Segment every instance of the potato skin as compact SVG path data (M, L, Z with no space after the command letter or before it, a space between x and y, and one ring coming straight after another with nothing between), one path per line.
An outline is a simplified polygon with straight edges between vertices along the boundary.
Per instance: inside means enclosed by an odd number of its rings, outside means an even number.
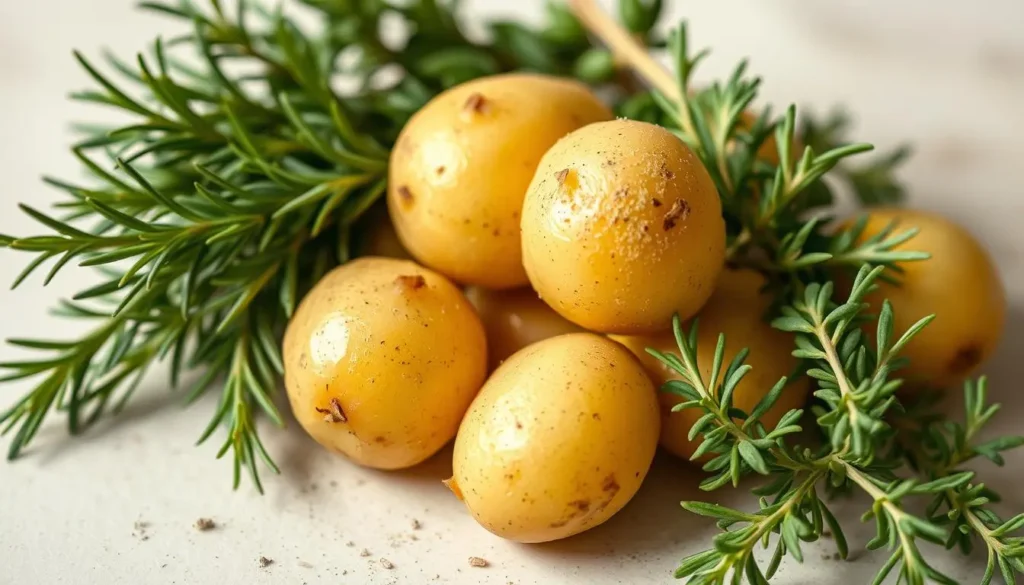
M445 278L408 260L368 257L354 260L328 273L301 302L286 331L284 341L285 383L290 403L297 421L318 443L366 466L384 469L405 468L421 462L443 447L454 435L463 415L486 376L486 338L480 321L460 291Z
M522 217L523 260L532 285L546 302L566 318L592 331L629 334L656 332L668 328L674 312L687 319L699 310L711 293L724 261L725 227L717 191L699 160L680 140L663 128L642 122L619 120L591 124L564 137L544 156L527 194Z
M472 405L459 429L454 451L452 487L481 525L498 536L521 542L542 542L568 537L605 522L632 498L646 475L656 449L659 421L657 401L653 386L636 359L620 345L592 333L575 333L542 340L513 355L492 375Z
M745 363L753 367L734 390L733 405L749 413L782 376L791 376L799 361L790 354L795 348L793 336L773 328L762 318L772 299L758 291L765 281L761 275L753 271L728 269L723 272L713 295L697 316L699 320L697 363L705 383L710 379L719 333L725 333L726 341L722 375L738 351L745 347L751 349ZM702 410L693 407L672 414L672 407L684 401L679 395L659 392L662 420L660 443L667 451L689 460L701 442L699 438L692 442L688 439L689 430L703 414ZM672 331L644 336L612 336L637 355L658 387L670 379L678 379L677 375L645 351L649 347L667 353L678 355L679 351ZM787 411L804 406L810 387L806 377L801 377L787 386L776 403L760 420L770 431ZM700 460L707 461L713 457L705 454ZM688 332L690 324L684 324L684 330Z
M413 260L413 258L401 243L385 207L372 209L367 215L365 229L360 236L358 250L360 256L373 256Z
M389 174L388 207L402 243L417 260L463 284L474 284L496 289L517 287L528 283L521 260L519 221L526 189L543 154L562 136L591 122L611 119L613 114L584 85L571 80L535 74L514 73L486 77L462 84L440 94L413 116L402 131L392 152Z
M526 346L541 340L563 334L584 331L580 327L563 318L540 299L536 292L529 288L497 291L470 286L466 291L466 296L481 318L488 338L489 366L491 370L497 368L505 359Z
M931 254L931 259L899 264L904 271L900 287L880 282L878 289L865 297L875 311L879 311L885 298L891 302L894 313L893 326L897 337L921 318L934 313L937 317L907 345L902 353L911 362L895 374L906 379L907 389L912 391L921 387L946 388L960 383L992 355L1003 334L1006 310L1006 298L1002 283L990 256L977 240L962 227L935 213L905 209L877 209L870 212L861 240L882 230L893 221L898 221L896 231L917 227L920 233L895 249L922 251ZM870 339L875 339L875 321L865 327Z

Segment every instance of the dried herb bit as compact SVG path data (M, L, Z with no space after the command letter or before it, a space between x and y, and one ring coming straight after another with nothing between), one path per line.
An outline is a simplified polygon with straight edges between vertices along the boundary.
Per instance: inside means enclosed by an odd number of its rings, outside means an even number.
M371 554L369 550L365 548L361 550L360 555L362 557L367 557L371 556Z
M413 530L418 530L422 528L422 526L421 522L417 519L413 519L411 522L411 526Z
M195 529L202 532L213 530L217 525L212 519L208 518L200 518L195 521L194 526Z
M469 566L476 568L484 568L489 566L489 562L481 557L471 556L468 560Z
M390 570L394 568L394 566L392 562L387 559L382 557L379 561L380 565L385 569Z
M259 556L258 563L261 568L265 568L269 566L275 562L271 559L264 556Z
M330 400L328 409L316 408L316 412L324 414L324 421L330 423L336 423L347 422L347 418L338 399L333 397Z
M556 180L560 186L564 185L569 175L570 171L568 168L559 171L556 175Z
M663 224L663 229L667 231L675 227L677 220L685 221L691 211L689 205L684 199L676 199L664 217ZM660 206L660 201L656 206Z

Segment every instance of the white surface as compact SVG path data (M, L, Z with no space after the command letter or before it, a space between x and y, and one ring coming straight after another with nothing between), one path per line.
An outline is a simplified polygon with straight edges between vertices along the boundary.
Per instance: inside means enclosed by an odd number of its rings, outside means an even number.
M565 542L529 547L503 542L477 527L438 481L448 474L446 452L417 470L387 474L362 470L319 449L293 424L286 432L264 429L268 445L285 473L267 479L263 498L247 487L232 493L227 463L213 460L214 445L192 448L211 411L208 402L183 411L157 378L124 414L71 441L58 418L49 422L24 460L0 466L0 584L131 584L340 583L560 584L667 583L679 558L704 546L714 528L677 508L678 500L701 497L694 487L699 478L680 463L661 458L635 501L604 526ZM822 109L842 100L860 116L857 137L885 147L909 138L918 149L905 174L913 189L913 204L953 214L982 238L1000 264L1012 305L1007 337L989 370L993 395L1008 406L993 430L1018 433L1024 401L1018 398L1024 330L1024 244L1021 164L1024 154L1024 6L1019 0L990 0L978 3L915 1L691 0L674 4L674 14L688 17L696 44L713 46L715 53L701 77L722 73L740 57L752 55L752 67L766 78L764 95L776 104L795 100ZM69 121L95 119L105 113L68 103L66 91L83 87L85 79L69 55L73 47L95 56L102 45L129 56L169 24L131 9L129 0L4 0L0 6L0 232L26 235L39 230L14 208L21 201L43 206L57 196L37 180L44 173L74 178L77 168L66 150ZM55 299L79 289L84 275L69 270L43 291L35 278L17 291L0 293L0 336L64 336L66 323L44 315ZM820 559L831 550L809 546L806 565L784 564L780 583L866 582L882 559L875 554L847 564ZM1007 494L1006 512L1024 510L1019 488L1024 453L1011 454L1008 469L983 469L985 480ZM542 2L466 1L469 11L538 16ZM938 552L939 565L965 582L977 582L979 563ZM839 505L856 548L871 536L856 522L863 500ZM0 282L10 282L29 257L0 250ZM13 401L28 386L16 383L0 387L0 406ZM203 534L191 527L198 517L214 518L219 527ZM490 568L468 567L468 556L487 558ZM275 561L268 568L257 566L261 554ZM3 345L0 360L19 355ZM710 500L734 498L724 491Z

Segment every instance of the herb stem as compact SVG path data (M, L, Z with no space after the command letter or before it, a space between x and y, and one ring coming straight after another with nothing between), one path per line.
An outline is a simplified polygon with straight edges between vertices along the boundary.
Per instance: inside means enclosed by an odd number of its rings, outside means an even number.
M605 44L620 61L627 64L650 85L674 102L681 103L681 91L676 81L665 68L658 64L642 46L629 33L602 10L595 0L567 0L568 6L585 28Z

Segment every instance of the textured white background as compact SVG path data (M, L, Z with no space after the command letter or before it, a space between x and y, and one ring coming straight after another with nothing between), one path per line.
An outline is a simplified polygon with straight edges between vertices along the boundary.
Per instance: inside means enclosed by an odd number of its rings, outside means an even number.
M630 505L606 525L569 541L529 547L503 542L477 527L437 480L448 475L446 453L410 472L386 474L359 469L320 450L296 428L264 434L285 474L266 480L267 495L260 497L247 487L231 493L228 465L213 459L214 446L191 447L211 412L209 402L184 411L156 377L123 416L71 441L57 420L46 425L27 458L0 468L0 584L155 584L448 583L457 584L664 583L680 557L706 545L713 527L677 509L678 500L695 497L698 477L678 462L659 458L648 482ZM989 367L994 396L1008 405L997 430L1020 433L1024 400L1018 399L1024 342L1024 283L1021 166L1024 156L1024 4L1017 0L962 2L859 0L812 2L797 0L668 0L676 17L688 17L695 43L716 49L701 78L722 74L741 57L752 56L752 68L765 76L764 96L774 103L797 102L820 110L843 101L859 115L857 137L885 147L910 139L918 148L904 175L913 188L913 204L952 214L980 236L999 263L1012 304L1005 343ZM2 0L0 10L0 233L29 234L38 229L14 208L18 201L43 206L56 195L37 180L45 173L75 178L77 168L67 151L69 122L104 115L66 101L66 91L83 87L85 79L69 55L73 47L95 56L102 46L130 56L158 33L174 31L168 22L133 10L128 0ZM44 315L53 301L80 288L86 275L69 270L43 291L35 279L16 292L0 292L0 336L70 336L66 323ZM881 559L871 554L846 564L822 559L830 550L810 546L805 567L787 562L779 578L783 583L866 582ZM983 469L990 483L1007 492L1006 511L1024 510L1020 489L1022 454L1013 454L1007 469ZM541 1L468 0L465 7L472 13L539 17ZM940 565L967 583L981 575L977 558L966 562L940 553ZM839 504L856 547L870 537L855 521L864 501ZM0 250L0 282L10 282L28 257ZM13 383L0 388L0 407L11 402L28 386ZM191 525L200 516L214 518L217 530L197 533ZM468 556L488 558L489 569L469 568ZM736 503L739 497L725 492L711 496ZM271 567L258 568L260 555L275 560ZM19 355L2 346L0 360ZM390 571L380 566L382 556L395 565Z

